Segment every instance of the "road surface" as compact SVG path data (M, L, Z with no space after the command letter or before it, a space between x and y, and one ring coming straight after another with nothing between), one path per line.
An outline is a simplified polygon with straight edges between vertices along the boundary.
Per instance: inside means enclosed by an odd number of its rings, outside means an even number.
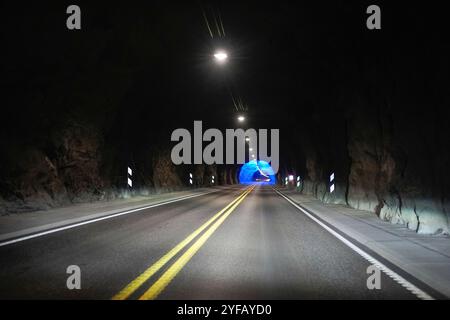
M269 186L240 186L201 196L97 222L0 247L0 299L20 298L33 299L175 299L415 299L418 297L381 272L381 289L368 290L367 285L367 269L370 263L278 194ZM81 289L68 290L66 282L69 276L66 272L69 265L79 265Z

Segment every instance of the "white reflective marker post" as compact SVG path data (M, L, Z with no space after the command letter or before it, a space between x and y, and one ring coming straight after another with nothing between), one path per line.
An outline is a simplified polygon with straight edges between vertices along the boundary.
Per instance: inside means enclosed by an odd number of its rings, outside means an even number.
M127 167L127 171L128 177L127 182L129 183L127 183L130 188L132 188L132 169L129 167Z
M330 189L329 187L330 193L333 193L335 189L334 178L335 180L335 175L333 172L330 176Z
M189 173L189 184L192 185L193 183L193 177L192 173Z

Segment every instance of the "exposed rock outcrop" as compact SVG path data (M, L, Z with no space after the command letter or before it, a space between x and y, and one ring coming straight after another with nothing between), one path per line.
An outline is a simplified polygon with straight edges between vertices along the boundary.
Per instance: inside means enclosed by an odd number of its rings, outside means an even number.
M154 188L158 191L156 192L175 190L181 188L183 184L176 170L176 166L172 162L170 156L170 152L166 151L156 154L153 158L153 178Z
M136 154L134 159L123 161L119 158L114 158L114 154L123 154L118 146L104 148L104 136L98 129L86 124L71 121L58 128L54 128L45 143L29 146L11 142L1 146L6 151L0 158L2 179L0 183L0 214L6 214L16 212L31 211L72 204L72 203L113 199L119 197L127 197L131 194L146 194L168 192L190 187L189 180L189 172L193 173L195 187L237 183L235 166L195 165L192 170L187 166L175 166L170 159L170 146L148 149L143 147L144 151ZM126 184L127 180L126 169L129 164L133 169L133 188L131 193Z
M410 118L397 117L390 112L389 106L382 106L374 113L353 113L347 119L346 145L340 151L348 155L348 164L344 161L333 161L335 157L331 151L323 149L322 145L327 145L328 135L314 138L325 142L312 145L307 143L304 157L305 165L303 170L305 178L301 191L314 196L325 202L346 204L351 207L372 212L384 220L405 225L410 229L423 234L449 233L449 208L450 194L449 185L446 179L450 173L448 165L449 151L440 145L441 141L431 141L428 137L430 131L435 131L436 137L443 137L449 132L445 126L437 127L431 122L425 122L425 118L413 120L427 130L422 134L415 132L411 135L402 130ZM331 194L329 190L330 183L328 179L331 172L336 172L335 191ZM423 156L428 151L429 157Z

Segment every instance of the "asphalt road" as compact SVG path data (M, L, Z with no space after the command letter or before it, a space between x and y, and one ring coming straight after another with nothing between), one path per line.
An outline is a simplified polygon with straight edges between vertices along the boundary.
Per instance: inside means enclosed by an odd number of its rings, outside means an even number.
M31 299L136 299L141 298L156 299L416 299L414 295L382 273L380 290L368 290L367 285L367 267L371 264L276 193L272 188L258 186L244 193L245 187L228 188L222 191L149 209L139 213L121 216L5 246L0 247L0 299L20 298ZM78 265L81 271L81 290L68 290L66 284L69 275L65 272L69 265Z

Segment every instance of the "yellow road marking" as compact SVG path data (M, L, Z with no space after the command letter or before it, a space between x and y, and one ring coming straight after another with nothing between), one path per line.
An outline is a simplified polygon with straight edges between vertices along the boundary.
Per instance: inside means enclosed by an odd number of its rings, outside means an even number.
M125 300L132 294L144 283L162 267L172 258L187 245L197 236L223 214L227 210L234 204L241 199L253 189L250 187L243 192L240 196L235 199L211 218L205 223L192 233L185 239L179 243L162 257L155 263L147 269L111 299L115 300Z
M225 220L234 210L245 198L254 188L253 186L248 193L246 193L227 210L202 236L175 262L171 266L138 300L152 300L156 298L166 287L181 270L204 244L207 240Z

